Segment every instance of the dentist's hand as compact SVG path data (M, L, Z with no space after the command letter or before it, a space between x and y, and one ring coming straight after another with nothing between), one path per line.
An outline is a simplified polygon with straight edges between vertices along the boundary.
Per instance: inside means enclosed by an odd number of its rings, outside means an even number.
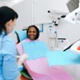
M23 62L27 60L28 59L28 55L26 53L22 55L21 55L19 60Z
M22 63L28 59L28 55L26 54L22 54L24 55L21 55L18 61L18 65L22 65Z

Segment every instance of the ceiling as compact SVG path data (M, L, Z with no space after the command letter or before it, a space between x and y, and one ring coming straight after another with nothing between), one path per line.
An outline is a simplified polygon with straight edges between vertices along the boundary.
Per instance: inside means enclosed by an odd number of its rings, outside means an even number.
M10 7L15 5L16 4L20 3L21 2L25 0L0 0L0 6L10 6Z

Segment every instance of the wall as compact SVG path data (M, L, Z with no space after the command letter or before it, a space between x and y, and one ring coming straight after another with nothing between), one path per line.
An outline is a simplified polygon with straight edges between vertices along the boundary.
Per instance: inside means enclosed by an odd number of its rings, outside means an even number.
M37 16L36 19L36 23L45 23L51 21L48 15L47 11L50 10L56 10L66 12L68 12L68 7L67 9L66 2L69 0L59 0L61 1L57 0L46 0L48 1L44 0L34 0L36 3L36 12ZM64 6L64 7L63 8L63 6Z
M32 24L32 0L24 0L24 1L14 6L11 7L18 13L19 17L17 20L17 23L14 29L14 30L10 35L15 41L16 42L17 41L16 36L14 33L15 30L22 30L23 28L27 28L27 26Z

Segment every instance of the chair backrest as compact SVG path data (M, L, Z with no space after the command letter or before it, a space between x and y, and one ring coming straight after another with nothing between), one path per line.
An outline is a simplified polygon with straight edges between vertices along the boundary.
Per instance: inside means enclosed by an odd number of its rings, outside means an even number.
M22 30L16 30L15 33L17 36L18 43L27 38L26 30L20 31Z

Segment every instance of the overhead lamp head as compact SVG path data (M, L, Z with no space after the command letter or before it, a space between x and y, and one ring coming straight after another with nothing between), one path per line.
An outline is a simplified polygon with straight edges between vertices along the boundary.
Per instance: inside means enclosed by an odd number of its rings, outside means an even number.
M80 7L79 7L67 15L65 16L67 17L63 18L69 22L74 23L80 23Z

